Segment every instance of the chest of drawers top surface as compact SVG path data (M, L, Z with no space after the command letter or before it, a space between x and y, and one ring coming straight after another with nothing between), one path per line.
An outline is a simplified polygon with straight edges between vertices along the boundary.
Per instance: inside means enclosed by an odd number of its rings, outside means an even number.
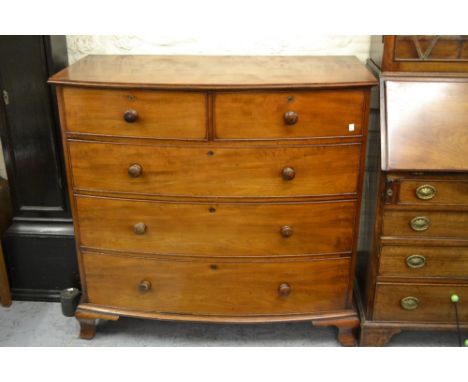
M347 56L325 57L313 56L174 56L90 55L53 76L49 81L55 84L74 85L155 88L218 89L227 88L276 88L287 87L306 88L344 86L367 86L376 84L375 78L355 57Z

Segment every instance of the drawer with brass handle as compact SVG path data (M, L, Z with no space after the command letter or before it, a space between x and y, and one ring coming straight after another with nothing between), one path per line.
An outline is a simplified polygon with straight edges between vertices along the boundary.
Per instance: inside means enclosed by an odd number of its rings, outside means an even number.
M373 319L382 321L435 322L453 323L455 326L455 311L451 297L453 294L457 294L460 298L458 305L459 317L461 322L468 322L468 284L457 285L439 284L420 284L408 283L404 284L394 283L377 283L374 302Z
M383 245L380 252L379 269L379 275L387 277L410 277L439 278L443 277L450 278L459 278L468 280L468 247L442 246L409 246Z
M221 139L291 139L321 137L354 136L362 134L363 127L362 110L365 103L365 91L357 89L343 91L344 90L327 90L280 92L238 92L220 93L216 95L214 108L215 120L216 138Z
M66 132L111 136L147 138L205 140L207 135L206 126L206 95L201 92L171 92L144 90L97 89L65 87L63 91L63 107L66 120Z
M459 206L468 206L468 181L464 180L421 180L405 179L400 181L399 192L399 204L412 205L434 205Z
M196 310L197 314L217 314L231 316L245 314L291 314L339 310L345 308L350 262L350 258L318 259L310 258L298 261L279 260L256 262L245 262L234 259L213 259L203 258L192 260L176 259L172 261L155 257L149 258L93 253L84 252L83 258L86 272L89 303L143 311L191 314Z
M79 141L71 140L69 144L74 186L76 190L101 191L152 195L242 197L280 197L321 195L356 194L358 181L361 145L357 144L326 146L241 148L194 146L177 147L159 146L145 146Z
M417 237L464 238L468 237L468 212L460 211L418 211L384 210L383 231L382 236L387 237Z
M205 255L218 256L267 256L330 253L350 253L352 249L356 201L309 203L189 203L138 201L77 196L77 214L80 219L79 229L82 246L105 249L163 254Z

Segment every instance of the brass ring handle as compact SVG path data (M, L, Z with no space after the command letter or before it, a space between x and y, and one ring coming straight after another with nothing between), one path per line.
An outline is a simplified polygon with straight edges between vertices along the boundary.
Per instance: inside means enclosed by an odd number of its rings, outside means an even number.
M293 180L295 177L295 172L294 168L290 167L286 167L282 169L282 176L284 180Z
M410 224L411 228L415 231L424 231L430 228L430 219L424 216L418 216L411 219Z
M433 199L436 195L437 190L434 186L427 184L426 184L419 186L416 190L416 197L422 200L428 200Z
M138 117L138 113L136 110L132 109L129 109L125 111L123 116L124 120L128 123L133 123L137 121Z
M406 263L409 268L417 269L420 268L424 267L426 264L426 259L424 256L416 254L412 255L411 255L406 258Z
M280 230L281 235L286 238L291 237L293 235L293 231L292 227L288 226L282 226Z
M297 112L291 111L287 111L284 115L284 120L287 125L292 125L296 124L298 120L298 116Z
M128 171L128 175L131 177L135 178L141 176L143 170L141 165L137 164L133 164L129 166Z
M133 228L134 233L138 235L142 235L146 233L147 227L145 223L141 222L137 223L136 223Z
M400 300L400 305L403 309L408 310L413 310L417 309L420 305L420 300L417 298L412 296L408 296Z
M143 292L148 292L151 288L151 282L146 280L142 280L139 284L139 286L138 287L140 292L145 293Z
M283 297L287 297L291 292L291 288L289 284L287 283L281 283L278 288L278 291L279 295Z

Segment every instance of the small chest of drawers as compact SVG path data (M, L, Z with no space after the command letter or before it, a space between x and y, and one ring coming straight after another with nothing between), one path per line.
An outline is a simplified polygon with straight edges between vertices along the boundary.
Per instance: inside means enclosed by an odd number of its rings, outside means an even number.
M265 322L310 320L316 325L337 325L340 329L339 339L344 344L353 344L352 329L359 324L352 300L356 237L360 206L370 87L375 84L374 78L354 57L212 57L88 56L50 79L57 87L83 290L83 298L76 315L81 325L81 337L94 337L96 318L115 320L120 316L215 322Z
M448 75L399 75L382 73L381 78L381 130L381 169L377 172L378 184L374 237L363 298L365 314L361 331L361 345L384 345L394 334L404 330L453 330L468 327L468 93L468 78L462 76ZM457 305L451 300L454 295L458 297Z

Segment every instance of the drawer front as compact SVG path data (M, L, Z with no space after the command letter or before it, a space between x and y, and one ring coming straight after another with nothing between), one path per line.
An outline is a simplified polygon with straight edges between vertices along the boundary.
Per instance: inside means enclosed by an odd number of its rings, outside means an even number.
M401 182L399 194L399 203L402 204L441 205L468 205L468 181L459 181L415 180L403 180Z
M69 141L74 184L75 188L85 190L99 190L129 193L161 195L210 196L239 197L245 196L254 197L270 196L276 197L342 194L356 194L359 172L360 144L350 145L273 148L234 148L196 147L135 146L119 144L89 143L77 141ZM137 174L132 174L130 167L136 167L140 170Z
M80 196L76 198L81 241L81 245L90 247L164 254L181 254L227 256L246 256L310 254L321 253L351 252L352 248L355 211L355 201L325 203L281 204L191 203L131 201Z
M320 137L351 136L362 134L365 105L365 90L321 90L306 92L253 92L221 93L216 95L215 104L215 119L216 137L220 139L276 139Z
M248 315L267 314L292 314L339 310L345 308L350 262L348 258L340 258L329 260L319 260L283 262L240 262L215 259L202 259L198 261L171 261L155 259L85 253L83 257L89 301L95 304L145 311L190 314Z
M394 277L435 277L468 278L468 247L441 247L409 246L396 246L386 245L381 248L380 263L380 275Z
M66 120L66 129L71 132L114 136L148 138L175 139L187 139L202 140L206 138L206 97L204 93L190 92L172 92L133 90L91 89L68 87L63 87L64 112ZM136 120L132 120L136 114Z
M421 210L423 211L390 211L388 210L384 212L383 229L383 236L431 237L464 238L468 238L468 213L457 211L450 212L444 211L444 212Z
M451 294L457 294L460 299L458 307L460 321L468 322L468 285L430 285L408 284L384 284L378 283L375 298L373 320L392 321L442 322L455 324L455 310L451 298Z

